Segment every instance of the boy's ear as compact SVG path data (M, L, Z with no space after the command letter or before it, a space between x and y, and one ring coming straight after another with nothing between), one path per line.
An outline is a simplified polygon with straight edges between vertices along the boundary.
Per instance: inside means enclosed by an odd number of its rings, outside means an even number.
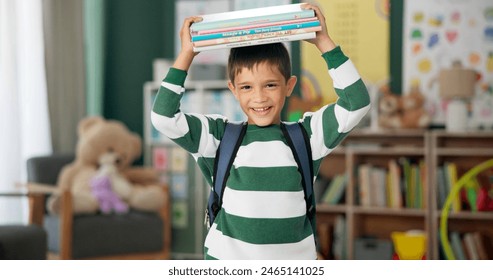
M238 99L237 96L237 95L234 84L229 80L228 83L228 87L231 92L232 92L236 99Z
M293 76L290 77L287 82L288 91L286 97L289 97L292 93L297 82L297 77L293 75Z

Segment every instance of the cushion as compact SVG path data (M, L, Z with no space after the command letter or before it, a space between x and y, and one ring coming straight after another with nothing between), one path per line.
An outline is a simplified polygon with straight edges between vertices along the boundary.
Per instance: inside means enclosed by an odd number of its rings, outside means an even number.
M128 214L94 215L78 215L74 216L73 227L73 241L72 258L77 259L122 254L160 251L163 247L163 222L161 218L157 213L145 212L130 210ZM59 239L60 235L59 231L60 225L58 216L46 215L44 221L44 226L48 234L48 247L51 252L60 252Z

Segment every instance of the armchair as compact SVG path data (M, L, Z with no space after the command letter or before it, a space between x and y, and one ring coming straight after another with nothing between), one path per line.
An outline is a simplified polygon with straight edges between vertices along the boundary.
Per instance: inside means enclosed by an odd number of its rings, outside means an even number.
M27 162L28 188L43 190L41 194L30 195L30 223L39 225L44 227L48 235L48 259L169 259L171 244L171 221L169 195L168 186L163 186L166 193L166 203L159 213L146 212L131 210L126 214L112 214L108 215L96 214L74 215L72 209L72 197L69 190L61 194L61 208L60 215L52 215L47 212L45 206L45 198L51 191L56 189L58 174L64 166L74 160L74 155L52 155L30 158Z

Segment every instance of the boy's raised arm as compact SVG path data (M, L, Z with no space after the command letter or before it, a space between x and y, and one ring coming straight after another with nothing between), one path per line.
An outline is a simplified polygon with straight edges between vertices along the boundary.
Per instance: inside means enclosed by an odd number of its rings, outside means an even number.
M202 20L202 18L197 16L193 16L185 19L185 20L180 31L181 49L173 65L174 68L179 69L187 72L194 58L198 53L193 51L193 45L191 40L190 27L193 23L198 22Z

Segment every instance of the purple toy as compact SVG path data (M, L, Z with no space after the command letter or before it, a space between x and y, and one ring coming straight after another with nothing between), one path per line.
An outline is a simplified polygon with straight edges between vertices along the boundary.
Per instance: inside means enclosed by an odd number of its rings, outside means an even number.
M92 193L96 198L99 202L101 212L105 214L109 214L113 211L116 213L124 213L128 212L129 207L112 189L110 177L105 175L94 177L91 181L91 185Z

